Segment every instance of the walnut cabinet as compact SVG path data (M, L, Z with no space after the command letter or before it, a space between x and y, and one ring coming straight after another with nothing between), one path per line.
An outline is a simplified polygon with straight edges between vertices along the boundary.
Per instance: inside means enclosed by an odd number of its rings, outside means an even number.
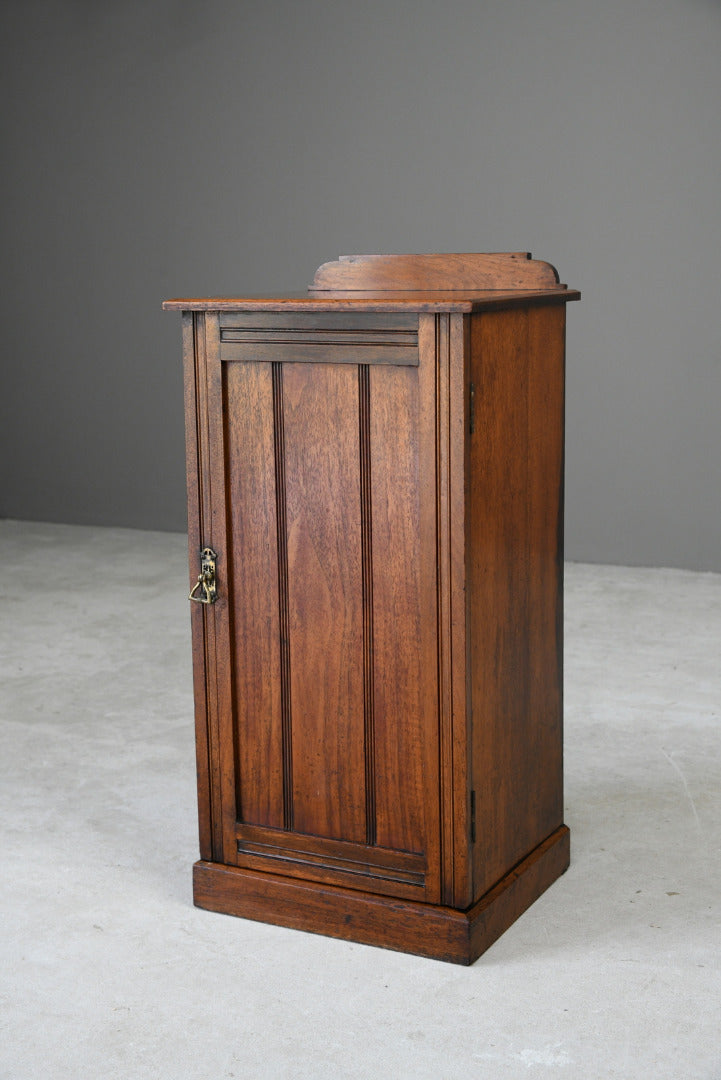
M203 908L467 964L489 946L569 865L569 838L562 811L562 574L565 303L580 296L559 283L554 268L521 252L490 255L350 256L320 267L307 294L295 297L167 301L165 307L183 312L186 409L192 616L201 859L194 867L194 901Z

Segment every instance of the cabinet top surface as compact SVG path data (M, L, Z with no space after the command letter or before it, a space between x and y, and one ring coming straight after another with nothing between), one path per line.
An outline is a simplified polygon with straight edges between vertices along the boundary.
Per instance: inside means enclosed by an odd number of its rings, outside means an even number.
M557 304L581 299L579 291L562 287L555 289L533 290L487 290L468 292L453 290L415 291L406 293L383 291L339 291L311 294L282 294L271 297L258 295L241 298L173 298L162 303L165 310L200 311L334 311L344 310L365 311L405 311L469 313L501 307L521 306L529 304Z
M557 271L551 264L532 259L529 252L502 252L411 255L361 255L341 256L335 261L322 264L316 271L313 283L305 294L227 298L192 298L167 300L163 306L169 310L202 311L318 311L322 310L459 312L464 313L501 307L561 303L580 299L580 293L561 284Z

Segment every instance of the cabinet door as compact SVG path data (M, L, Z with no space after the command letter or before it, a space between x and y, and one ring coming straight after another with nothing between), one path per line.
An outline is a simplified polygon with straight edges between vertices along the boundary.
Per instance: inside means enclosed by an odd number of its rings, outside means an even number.
M218 602L194 614L203 621L202 646L195 655L203 690L199 725L208 737L208 800L213 858L232 865L433 902L439 898L439 838L435 434L435 376L432 356L419 359L417 316L390 314L223 314L197 317L196 334L201 541L218 553Z

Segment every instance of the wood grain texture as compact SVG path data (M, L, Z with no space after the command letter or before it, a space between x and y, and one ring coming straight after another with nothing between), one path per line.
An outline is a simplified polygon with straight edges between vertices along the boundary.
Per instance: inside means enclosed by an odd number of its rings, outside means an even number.
M331 336L325 338L318 335L314 338L304 334L277 340L266 340L257 335L243 339L225 338L221 346L223 360L233 362L258 362L317 363L358 365L365 364L383 364L401 366L418 366L418 352L416 342L391 342L339 340Z
M221 324L221 353L226 361L311 362L360 364L383 363L415 366L418 362L417 316L413 313L325 313L255 313L226 313Z
M277 543L278 601L277 619L279 636L278 646L279 658L279 683L281 718L281 734L283 827L287 830L292 829L294 820L293 788L292 729L292 714L288 564L287 495L285 468L284 401L283 394L283 365L275 362L272 369L273 397L273 447L276 501L275 506L275 528ZM273 607L273 595L271 590L266 600L269 609Z
M423 683L425 666L433 659L422 651L421 627L424 617L420 572L421 560L432 553L420 550L420 491L418 433L419 387L414 369L373 369L370 373L370 471L372 479L374 712L375 748L374 752L377 843L386 847L423 852L425 838L423 752L424 730Z
M358 378L356 369L341 365L288 365L284 369L284 409L292 711L294 827L302 832L357 841L366 839L363 678L363 625Z
M562 725L559 678L559 521L562 475L563 358L559 350L558 309L550 312L519 311L479 315L473 318L470 379L475 385L475 431L469 445L467 496L468 529L469 653L472 724L473 787L476 792L477 838L474 853L474 895L483 894L511 862L518 861L561 824L561 779Z
M455 889L455 864L454 853L457 824L454 815L454 770L463 768L462 762L454 760L452 681L451 588L450 545L451 528L450 445L449 423L450 405L449 383L450 373L450 315L442 314L434 318L434 346L436 382L435 450L436 462L436 557L437 571L436 616L438 627L437 665L439 728L439 760L441 820L442 903L452 905Z
M565 401L565 308L528 310L528 525L530 534L529 551L529 713L534 718L529 734L529 755L531 760L544 762L543 778L534 782L532 806L539 832L549 831L563 820L563 574L564 552L564 426Z
M554 289L453 289L392 291L375 289L361 290L329 290L311 293L268 296L197 298L177 298L163 302L163 310L192 311L210 311L222 313L259 312L267 313L352 312L359 314L369 313L446 312L469 313L482 310L497 310L538 305L561 304L580 299L580 292L559 285Z
M559 282L558 274L550 264L531 259L530 253L515 253L486 254L472 253L414 255L395 255L345 256L336 261L322 264L316 272L312 287L314 291L327 290L363 290L374 289L387 291L421 290L550 289L558 289Z
M438 664L440 632L438 622L438 574L437 556L439 523L438 518L437 405L437 369L435 319L433 315L419 316L419 346L420 360L418 372L419 399L417 436L419 475L419 559L417 569L422 604L419 643L422 660L419 700L423 718L422 747L425 800L425 847L428 862L427 881L428 899L441 904L444 878L442 855L443 808L441 802L439 765L441 754L441 732L438 684Z
M467 706L466 677L465 506L465 415L464 392L468 362L468 324L464 316L440 314L434 318L436 386L437 544L438 695L440 742L439 749L443 902L463 909L473 901L469 860L470 834L470 729Z
M424 855L388 850L375 846L306 835L292 832L239 825L237 829L238 843L238 866L326 883L342 885L421 900L428 899L425 892L427 863Z
M567 868L569 860L569 833L563 826L506 875L468 911L315 883L203 861L194 864L194 902L198 907L261 921L465 965L473 963Z
M201 428L204 414L201 404L201 390L198 384L200 376L200 357L196 339L196 322L200 317L186 311L182 317L182 327L186 448L186 475L188 514L189 586L193 585L197 577L199 554L203 544L205 505L203 484ZM199 832L200 858L213 859L214 846L212 768L207 697L207 671L205 661L205 631L202 614L192 604L190 613L193 665L194 702Z
M491 256L341 258L332 273L427 286L409 291L320 291L308 298L176 302L183 305L191 585L196 579L198 550L207 543L218 552L218 601L210 607L192 605L201 862L196 869L196 900L201 906L470 964L568 865L568 831L562 823L562 608L564 346L566 301L579 297L522 252ZM471 274L507 281L536 273L536 287L465 289ZM426 291L443 264L445 290ZM387 361L413 352L414 363Z
M473 898L470 851L471 841L471 726L468 707L466 554L467 526L465 515L467 412L466 390L470 361L470 318L453 313L449 318L448 363L448 482L450 515L448 539L449 637L451 658L450 687L451 728L453 768L451 777L453 828L453 907L466 908Z
M370 371L367 365L360 365L358 371L360 473L360 492L363 624L363 683L365 782L366 806L366 843L373 846L377 843L376 773L375 674L375 645L373 599L373 562L371 416Z
M212 547L217 553L218 600L211 606L193 605L199 609L204 628L202 657L193 658L195 663L202 662L206 669L206 703L208 722L213 808L213 847L225 861L232 861L234 854L235 796L236 790L235 741L230 614L231 610L228 586L228 509L226 481L224 384L220 353L218 315L207 312L196 324L196 352L199 371L200 421L198 427L202 448L203 544Z
M214 859L224 858L221 751L217 701L215 621L199 605L192 605L190 611L192 631L193 663L196 704L196 744L199 793L208 784L208 799L201 813L201 843L203 847L209 845ZM206 344L206 315L191 315L192 323L186 322L185 331L188 347L192 347L194 362L187 364L187 376L193 385L186 387L190 401L194 400L196 412L194 430L189 431L188 446L189 538L189 582L191 586L195 583L199 569L200 548L211 542L208 538L213 530L213 497L210 466L209 375L209 361ZM198 472L193 477L193 461Z
M339 339L340 344L349 338L358 340L373 338L390 343L397 341L411 343L417 339L418 317L414 311L368 312L353 310L325 310L322 302L314 301L306 304L304 310L298 311L279 310L271 312L262 310L250 311L224 311L220 318L221 340L231 333L264 335L283 339L287 333L315 336L331 335Z
M225 365L225 401L227 484L232 496L229 501L228 587L231 593L234 707L236 711L237 803L239 819L250 823L280 827L284 824L283 739L279 584L275 434L272 369L266 364Z

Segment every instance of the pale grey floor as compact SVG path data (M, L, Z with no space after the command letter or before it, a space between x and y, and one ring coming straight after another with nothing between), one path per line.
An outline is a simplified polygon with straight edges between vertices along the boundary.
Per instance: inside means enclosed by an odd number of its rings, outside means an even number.
M720 718L721 576L686 572L572 565L567 567L566 690L566 819L573 837L573 867L470 969L206 913L191 906L190 867L197 854L185 540L178 535L0 522L2 593L2 914L0 1076L5 1080L172 1080L376 1078L435 1080L546 1078L721 1079L721 865Z

